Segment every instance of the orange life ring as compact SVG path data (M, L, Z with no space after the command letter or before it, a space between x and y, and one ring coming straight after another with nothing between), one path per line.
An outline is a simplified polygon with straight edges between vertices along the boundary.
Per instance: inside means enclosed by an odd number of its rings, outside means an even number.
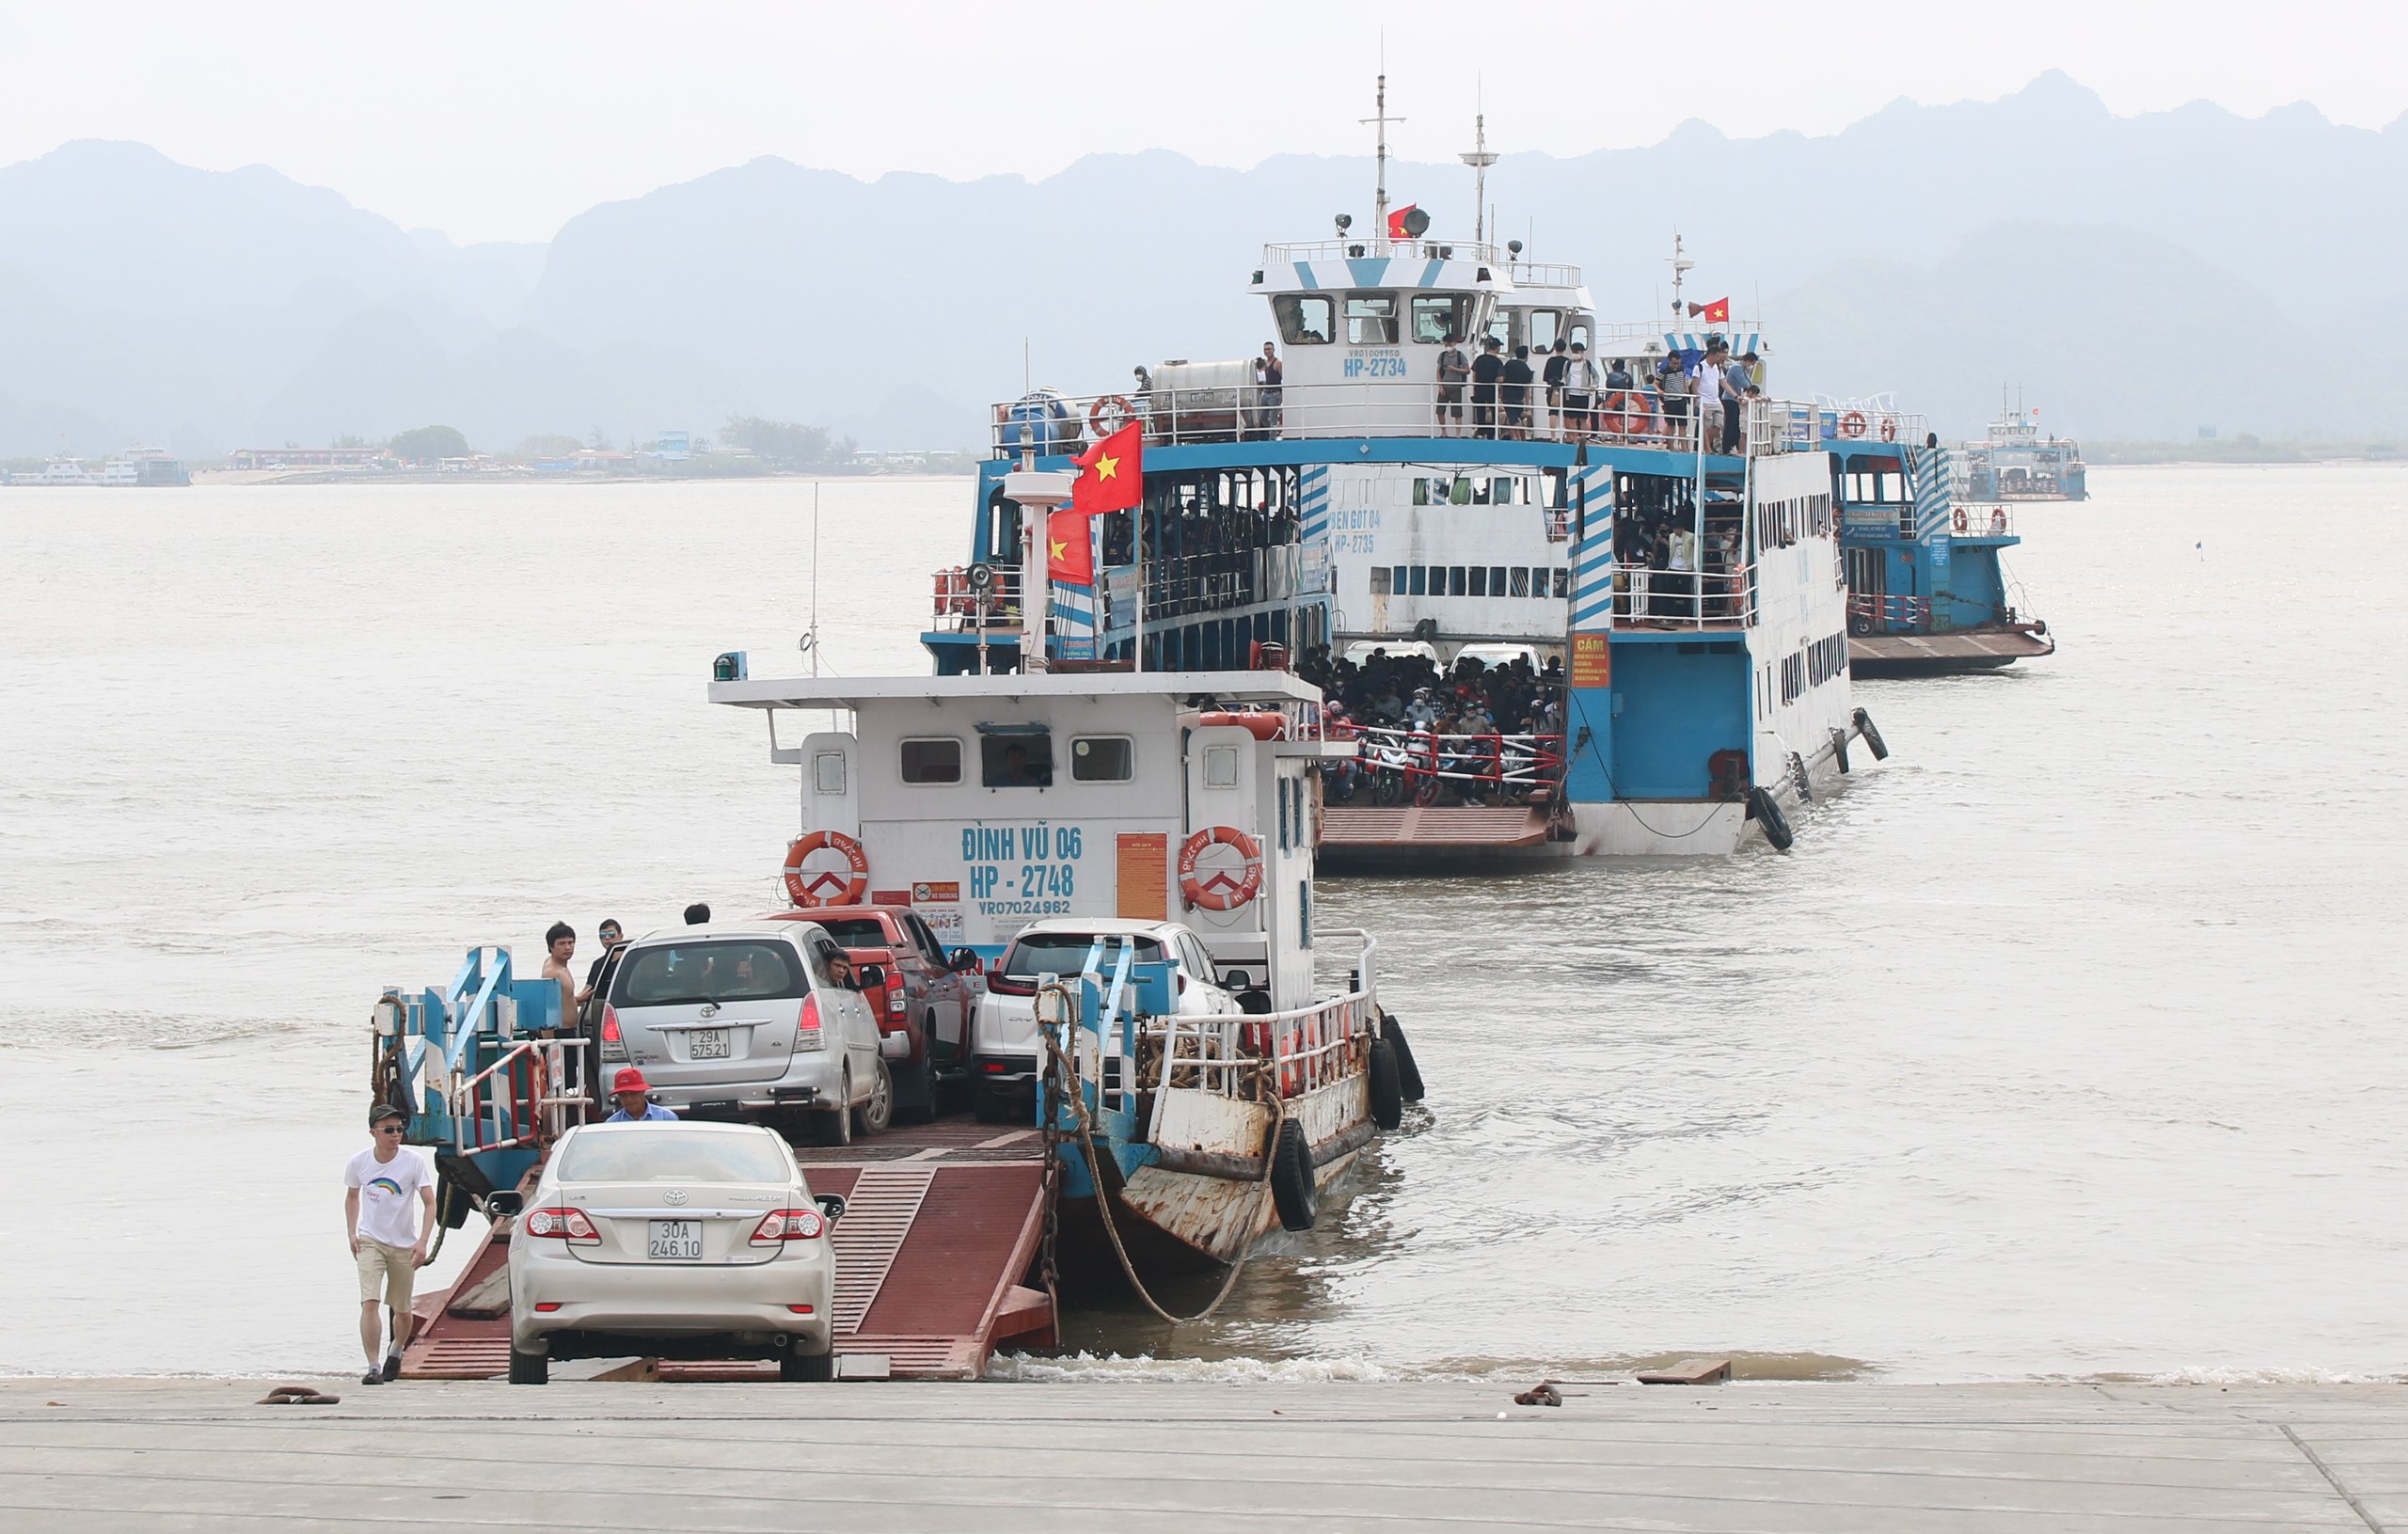
M1106 435L1134 419L1133 405L1126 396L1107 395L1097 398L1091 404L1087 414L1087 423L1091 433L1099 436ZM1107 410L1117 418L1109 428L1104 423Z
M1866 427L1866 419L1861 411L1850 410L1842 416L1839 422L1839 431L1844 437L1856 438L1863 436Z
M1184 843L1179 862L1180 894L1190 906L1212 910L1231 910L1252 901L1259 892L1264 872L1259 843L1241 830L1216 825L1196 832ZM1240 878L1215 871L1209 878L1199 879L1196 872L1199 856L1214 844L1234 847L1245 861Z
M1960 506L1954 511L1954 532L1962 533L1968 531L1969 522L1967 511Z
M1879 430L1880 438L1885 442L1894 442L1897 435L1897 423L1894 417L1885 415L1882 419Z
M1654 431L1654 403L1645 392L1634 389L1610 391L1603 400L1603 413L1607 419L1606 430L1619 435L1650 435Z
M831 830L816 830L799 837L790 844L782 871L791 903L799 909L858 904L863 899L868 887L868 860L862 843L848 835ZM805 858L821 849L834 849L844 857L851 871L848 880L829 870L806 877L803 867ZM841 887L836 894L825 895L822 892L832 883Z
M1259 740L1275 740L1286 737L1286 720L1284 716L1275 713L1226 711L1201 713L1196 720L1199 727L1234 727L1245 729Z

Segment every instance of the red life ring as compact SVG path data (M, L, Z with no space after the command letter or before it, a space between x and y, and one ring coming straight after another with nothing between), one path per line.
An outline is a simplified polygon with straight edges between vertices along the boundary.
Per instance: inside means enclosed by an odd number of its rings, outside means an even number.
M1866 419L1862 412L1851 410L1843 415L1839 422L1839 431L1843 436L1853 438L1862 437L1866 428Z
M1212 910L1232 910L1253 900L1259 891L1264 872L1260 846L1254 838L1235 828L1216 826L1195 832L1184 845L1178 863L1181 896L1190 906ZM1225 845L1236 849L1245 861L1240 878L1218 872L1201 880L1196 872L1199 856L1213 845Z
M1244 712L1226 711L1201 713L1196 720L1199 727L1234 727L1245 729L1259 740L1274 740L1284 738L1286 732L1286 720L1282 715L1267 712Z
M1967 511L1960 506L1954 512L1954 532L1962 533L1968 531L1969 520Z
M1615 435L1651 435L1655 429L1653 402L1644 391L1635 390L1613 390L1603 400L1603 412L1606 418L1605 429Z
M1134 410L1128 397L1117 395L1101 396L1091 403L1087 415L1087 423L1091 433L1097 436L1106 435L1134 418ZM1104 423L1108 412L1115 418L1109 427Z
M868 887L868 861L863 844L847 834L831 830L817 830L800 836L790 844L782 871L791 903L799 909L858 904L863 899ZM848 881L831 870L805 876L803 861L816 851L832 848L843 855L851 871ZM837 894L829 896L821 893L831 884L840 886Z
M1879 436L1885 442L1894 442L1897 435L1897 424L1894 417L1885 415L1880 422Z

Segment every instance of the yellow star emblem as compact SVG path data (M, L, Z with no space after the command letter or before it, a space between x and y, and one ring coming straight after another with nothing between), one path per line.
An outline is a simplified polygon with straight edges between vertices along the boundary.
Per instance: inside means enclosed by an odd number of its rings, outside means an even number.
M1049 539L1050 552L1050 557L1058 562L1067 560L1068 546L1066 542L1053 540Z
M1099 458L1094 467L1099 481L1114 479L1117 475L1117 460L1110 456L1103 456Z

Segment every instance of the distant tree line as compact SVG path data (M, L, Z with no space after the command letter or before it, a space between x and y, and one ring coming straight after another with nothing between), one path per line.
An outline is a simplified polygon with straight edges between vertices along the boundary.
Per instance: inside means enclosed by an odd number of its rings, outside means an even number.
M742 450L779 467L821 467L850 462L857 449L853 439L834 437L828 429L746 416L731 417L720 436L723 447Z
M405 462L428 462L450 458L469 457L471 450L464 435L456 428L440 424L425 426L399 434L388 444L388 451L393 458Z

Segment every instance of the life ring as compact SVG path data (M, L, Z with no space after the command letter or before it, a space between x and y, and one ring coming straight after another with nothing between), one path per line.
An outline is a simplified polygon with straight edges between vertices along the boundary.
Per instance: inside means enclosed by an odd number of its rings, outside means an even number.
M1133 407L1128 397L1115 394L1099 397L1091 403L1087 415L1087 423L1091 433L1098 436L1104 435L1125 424L1135 416ZM1108 427L1105 422L1108 416L1112 418L1112 424Z
M1637 390L1614 390L1606 395L1602 404L1608 431L1620 435L1646 435L1655 433L1654 403L1645 392Z
M1258 739L1266 741L1285 738L1287 721L1283 716L1269 712L1215 711L1199 714L1197 721L1199 727L1235 727L1246 730Z
M817 830L801 835L790 844L782 871L789 899L797 909L859 904L868 889L868 860L862 843L848 835L832 830ZM821 849L834 849L844 857L850 869L850 879L842 879L835 872L822 871L806 877L803 866L805 858ZM822 893L831 884L842 886L833 896Z
M1179 862L1180 889L1184 901L1198 909L1226 911L1246 905L1259 894L1264 872L1259 843L1241 830L1216 825L1196 832L1184 844ZM1245 861L1240 877L1216 871L1207 878L1197 878L1197 862L1204 850L1217 844L1233 847Z
M1968 531L1969 520L1967 512L1960 506L1955 510L1953 518L1954 531L1960 534Z
M1883 442L1895 442L1897 434L1897 423L1894 417L1883 416L1878 433Z
M1866 427L1866 419L1861 411L1851 410L1843 415L1839 422L1839 430L1842 436L1857 438L1863 436Z

